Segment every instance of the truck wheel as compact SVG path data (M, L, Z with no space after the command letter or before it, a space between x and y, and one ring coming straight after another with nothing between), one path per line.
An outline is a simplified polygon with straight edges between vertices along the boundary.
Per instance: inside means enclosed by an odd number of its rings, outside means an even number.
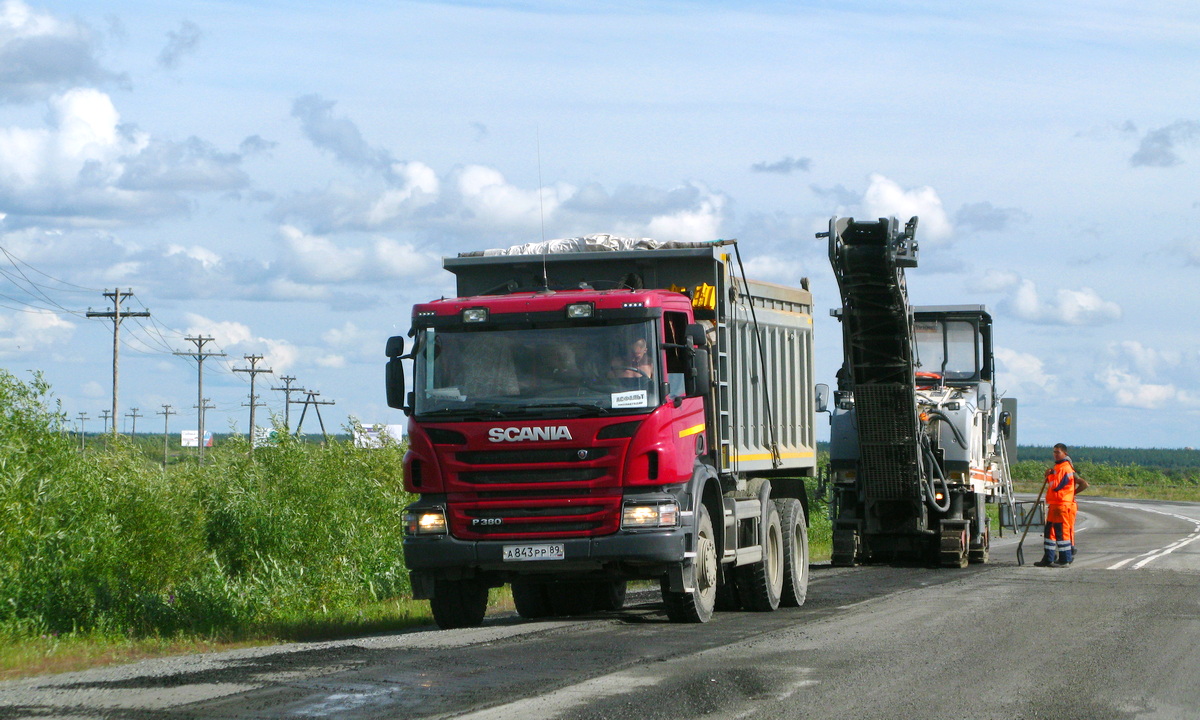
M790 607L798 607L805 604L809 574L809 545L803 507L799 500L792 498L782 498L774 501L780 516L783 535L784 579L779 605Z
M621 610L624 606L627 588L627 582L623 580L608 580L595 583L593 606L600 611L614 611Z
M443 629L451 629L477 626L481 624L486 610L488 598L488 587L483 583L473 579L449 580L435 580L433 596L430 601L433 615L438 626Z
M767 523L761 561L737 568L738 578L737 582L744 608L751 611L766 612L775 610L779 605L784 582L784 553L783 532L779 513L774 503L767 505Z
M661 591L668 617L672 622L683 623L703 623L711 619L715 603L719 570L713 527L707 508L702 504L697 513L697 530L695 542L695 587L689 591L675 592L669 590L669 582L665 577L661 582Z
M512 581L511 586L514 603L518 614L524 619L535 619L549 617L554 614L546 584L527 581Z

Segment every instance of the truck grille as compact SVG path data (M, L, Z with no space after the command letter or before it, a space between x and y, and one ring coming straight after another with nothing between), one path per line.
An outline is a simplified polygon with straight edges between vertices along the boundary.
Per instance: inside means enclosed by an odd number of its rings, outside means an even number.
M474 485L545 483L568 483L587 482L602 477L605 473L603 468L570 468L553 470L535 469L530 470L478 471L464 472L459 474L460 481Z
M512 501L457 502L450 505L451 533L461 539L513 540L534 538L549 539L579 537L615 532L619 521L621 496L579 498L547 498Z
M460 462L470 465L568 463L576 463L595 460L607 456L610 451L606 448L554 448L550 449L503 451L466 451L456 453L456 459Z

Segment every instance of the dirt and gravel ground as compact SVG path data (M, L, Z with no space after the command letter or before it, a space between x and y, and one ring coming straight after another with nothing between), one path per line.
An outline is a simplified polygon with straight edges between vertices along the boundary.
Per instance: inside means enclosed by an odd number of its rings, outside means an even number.
M1200 718L1200 541L1200 504L1091 499L1081 502L1080 559L1067 570L1016 566L1014 537L994 540L992 564L955 570L909 567L815 568L806 606L767 614L719 613L705 626L667 624L655 592L635 595L626 611L570 620L523 622L511 614L490 618L482 628L446 632L431 630L336 642L293 645L148 661L126 666L0 684L0 720L15 718L544 718L651 720L655 718L1056 718ZM1024 547L1028 563L1038 558L1041 539L1032 535Z

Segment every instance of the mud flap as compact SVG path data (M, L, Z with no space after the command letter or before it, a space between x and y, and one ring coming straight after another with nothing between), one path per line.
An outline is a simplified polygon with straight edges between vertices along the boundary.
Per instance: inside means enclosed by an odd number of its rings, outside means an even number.
M684 562L670 567L667 577L669 585L669 590L673 592L692 592L696 586L696 581L695 564L691 559Z

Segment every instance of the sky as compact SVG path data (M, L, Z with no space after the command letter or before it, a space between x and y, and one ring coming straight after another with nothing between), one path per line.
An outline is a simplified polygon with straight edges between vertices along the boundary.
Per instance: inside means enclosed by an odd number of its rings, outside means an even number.
M808 277L814 295L817 379L832 385L842 354L839 326L828 314L840 302L821 232L831 216L919 218L920 266L907 272L914 304L986 304L994 316L999 391L1018 400L1021 444L1200 447L1200 329L1195 319L1200 294L1200 5L1172 0L967 3L852 1L339 2L0 0L0 366L23 378L42 371L67 414L95 433L112 391L112 322L85 314L112 308L103 292L133 291L123 308L151 314L121 323L120 429L159 432L172 405L171 431L196 427L197 370L189 337L212 336L203 370L208 430L247 429L250 355L258 357L259 423L284 410L283 376L329 403L320 413L331 432L349 422L403 423L403 413L386 407L383 388L384 343L408 329L412 304L454 293L440 258L474 250L597 232L674 241L738 238L748 276L793 285ZM302 430L319 433L310 413Z

